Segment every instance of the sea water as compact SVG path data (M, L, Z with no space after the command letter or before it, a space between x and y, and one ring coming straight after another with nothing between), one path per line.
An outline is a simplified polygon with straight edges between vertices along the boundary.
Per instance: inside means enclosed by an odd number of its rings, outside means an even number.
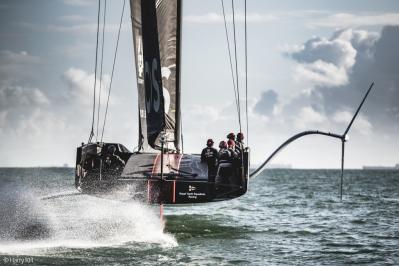
M110 200L84 195L74 195L41 200L44 196L74 194L74 174L71 168L2 168L0 172L0 265L145 265L341 265L345 264L376 265L399 265L399 171L346 170L345 174L343 201L339 196L339 170L267 170L255 179L250 181L248 193L240 198L224 202L178 207L165 207L163 221L159 216L158 206L148 206L139 202Z

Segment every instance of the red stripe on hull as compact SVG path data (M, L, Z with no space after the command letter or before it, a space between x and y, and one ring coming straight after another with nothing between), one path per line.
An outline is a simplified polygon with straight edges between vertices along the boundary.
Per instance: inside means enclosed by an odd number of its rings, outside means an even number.
M175 203L176 199L176 181L173 181L173 189L172 202Z

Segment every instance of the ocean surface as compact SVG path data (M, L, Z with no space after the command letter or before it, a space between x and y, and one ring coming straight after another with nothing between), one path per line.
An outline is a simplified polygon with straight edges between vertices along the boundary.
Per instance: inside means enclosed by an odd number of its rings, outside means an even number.
M138 202L122 202L81 195L54 198L43 200L46 196L77 192L73 188L74 170L69 168L2 168L0 174L0 265L355 265L399 265L399 171L346 170L343 201L339 197L339 170L267 170L250 182L248 193L240 198L224 202L181 207L164 207L164 221L160 220L158 207L145 205Z

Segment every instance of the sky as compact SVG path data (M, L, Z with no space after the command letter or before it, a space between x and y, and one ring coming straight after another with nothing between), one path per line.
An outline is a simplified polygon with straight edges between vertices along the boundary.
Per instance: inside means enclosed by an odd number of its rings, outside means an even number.
M342 134L371 82L376 84L349 134L350 138L346 146L345 164L349 168L360 168L364 165L383 165L392 166L399 163L399 40L399 2L395 0L311 1L273 1L247 0L248 32L248 113L249 135L246 134L245 111L242 115L243 132L251 149L251 163L255 165L261 162L289 137L304 130L321 130ZM0 5L0 167L21 166L74 166L77 146L88 140L91 124L98 1L94 0L1 0ZM199 153L209 137L217 143L229 133L239 131L221 4L218 0L183 0L182 63L181 70L184 153ZM104 133L104 141L122 143L132 151L137 144L138 127L137 94L129 4L128 0L124 14L110 101L109 113ZM290 165L297 168L340 168L340 141L320 136L308 136L293 143L276 157L272 163ZM102 124L123 0L108 1L106 19L100 118ZM235 0L239 83L242 110L245 110L245 85L243 0ZM233 37L231 1L225 1L230 41Z

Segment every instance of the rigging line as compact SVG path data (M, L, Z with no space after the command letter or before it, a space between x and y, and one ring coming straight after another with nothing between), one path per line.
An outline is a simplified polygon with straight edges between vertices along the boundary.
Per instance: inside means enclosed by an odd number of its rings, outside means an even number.
M101 7L101 0L99 0L98 3L98 8L97 27L96 47L95 64L95 69L94 84L94 88L93 107L92 120L91 131L89 137L88 143L90 143L94 134L94 123L95 119L96 99L96 88L97 72L97 68L98 50L99 30L100 13Z
M247 142L247 146L249 146L249 129L248 110L248 73L247 46L247 0L244 0L244 15L245 35L245 98L246 118L246 128Z
M234 94L236 103L237 115L239 114L239 104L237 96L237 92L236 87L234 73L233 67L232 60L229 37L228 38L228 33L226 19L225 10L223 0L221 0L222 7L224 20L225 30L227 43L229 58L231 73L232 77Z
M118 31L118 35L116 45L113 62L113 65L112 69L110 82L108 94L106 107L103 125L101 137L101 143L103 140L103 138L106 121L107 116L108 112L109 103L110 95L112 87L113 76L114 74L115 65L117 54L119 44L121 28L122 24L124 11L125 7L126 0L124 0L123 3L122 12L119 27Z
M238 64L237 49L236 34L235 19L234 4L234 0L231 0L232 6L232 12L233 18L232 23L233 21L234 42L235 58L236 80L237 89L238 103L238 108L239 124L240 132L242 132L241 121L241 116L240 97L239 85L238 68Z
M104 46L105 28L106 12L107 0L104 0L103 22L102 35L102 46L100 68L100 80L98 96L98 100L97 117L96 136L96 143L98 138L99 122L100 113L101 103L101 95L102 89L103 69L103 64L104 50Z

